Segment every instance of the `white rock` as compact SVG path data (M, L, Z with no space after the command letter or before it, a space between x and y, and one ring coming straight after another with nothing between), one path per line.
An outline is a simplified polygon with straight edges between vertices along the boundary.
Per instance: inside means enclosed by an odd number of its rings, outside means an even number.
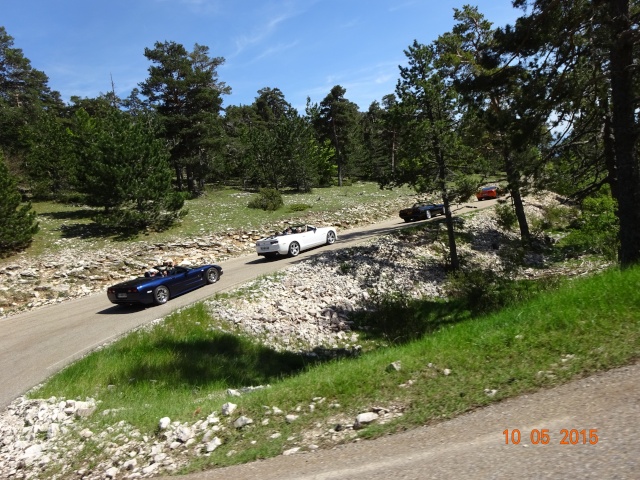
M233 403L229 402L226 403L222 405L222 409L221 411L223 415L228 416L232 415L235 410L237 409L237 405Z
M171 421L169 417L164 417L160 419L159 422L158 426L159 430L166 430L171 423Z
M360 414L357 416L354 424L354 428L361 428L365 425L370 423L378 419L379 415L374 412L366 412Z
M235 421L233 425L236 429L242 428L245 426L253 423L252 419L245 416L242 416L235 420Z
M185 443L194 436L194 434L190 427L184 426L180 426L176 431L176 437L180 442Z
M115 479L117 476L119 472L118 468L116 467L109 467L105 472L105 478L110 479Z
M217 437L214 437L213 439L206 444L205 449L207 453L213 452L218 446L222 445L222 441Z

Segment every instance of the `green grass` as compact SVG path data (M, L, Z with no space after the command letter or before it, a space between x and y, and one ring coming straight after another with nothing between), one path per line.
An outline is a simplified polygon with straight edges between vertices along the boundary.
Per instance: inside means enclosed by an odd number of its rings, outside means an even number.
M192 457L183 472L228 465L277 455L290 448L319 423L325 432L337 423L351 423L357 414L377 405L403 414L385 424L374 424L357 432L357 436L370 438L446 419L505 398L564 383L568 380L636 361L640 355L640 267L623 271L613 269L594 276L564 282L557 288L494 314L472 319L454 302L425 303L421 306L397 307L396 319L409 318L414 331L400 342L379 342L375 329L369 334L368 345L391 345L366 349L360 357L325 361L310 361L308 357L266 349L252 339L234 334L209 315L203 303L192 306L156 325L138 331L66 368L31 395L35 397L97 398L100 410L117 411L111 416L95 415L85 421L95 431L123 420L141 430L143 434L154 436L159 418L165 416L184 422L193 422L219 410L227 400L239 404L238 413L254 419L255 423L239 432L232 428L219 432L224 442L210 457ZM270 425L261 425L265 405L278 407L288 414L300 409L298 421L287 424L282 417L270 417ZM69 460L77 467L89 464L98 454L87 441L84 452ZM271 386L237 398L226 396L226 389L259 385ZM388 364L401 361L400 371L387 371ZM317 397L324 398L312 412L307 406ZM326 435L314 439L315 444L332 443ZM266 440L274 430L283 433L278 439ZM497 390L494 396L487 395L484 389Z

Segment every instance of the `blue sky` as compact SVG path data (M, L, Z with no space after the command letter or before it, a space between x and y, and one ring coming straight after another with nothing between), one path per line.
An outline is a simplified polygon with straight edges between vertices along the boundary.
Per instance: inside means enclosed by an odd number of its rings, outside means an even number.
M460 8L466 3L476 6L496 27L511 23L522 13L512 8L510 0L478 0L474 2L451 0L113 0L0 0L0 23L36 69L43 71L49 77L49 87L58 91L66 103L72 95L92 98L111 90L111 79L119 96L126 97L138 84L146 79L150 63L144 56L144 48L153 48L155 42L174 41L191 50L196 43L210 47L210 56L226 58L219 70L219 79L232 88L232 94L224 97L224 106L252 103L261 87L280 88L287 100L302 113L308 96L314 102L320 102L336 84L346 88L346 97L365 111L371 103L394 91L398 76L398 65L405 65L404 50L416 39L426 45L453 27L453 8Z

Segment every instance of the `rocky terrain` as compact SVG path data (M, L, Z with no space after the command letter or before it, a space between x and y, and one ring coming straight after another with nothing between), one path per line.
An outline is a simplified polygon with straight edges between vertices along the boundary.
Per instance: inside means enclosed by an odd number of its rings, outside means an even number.
M195 238L181 239L164 243L152 243L145 241L110 244L108 248L94 249L91 244L74 238L64 238L57 241L58 248L55 253L41 255L35 258L24 254L0 261L0 318L29 310L106 290L106 286L140 275L151 266L161 264L163 259L171 258L178 263L197 265L218 263L231 258L254 253L256 240L274 231L283 229L283 224L265 225L260 230L231 230L211 232ZM301 220L317 226L335 225L340 229L347 229L362 225L368 225L397 214L400 208L415 200L410 197L383 201L377 204L348 208L319 216L309 214Z
M417 298L443 295L446 277L443 268L444 232L437 229L429 234L414 233L386 236L346 250L327 251L289 267L275 276L255 280L224 299L214 298L206 302L212 316L222 321L230 331L247 333L272 348L307 352L322 348L357 350L359 346L358 334L350 329L349 313L354 310L374 309L377 296L393 291L402 291ZM121 479L146 478L174 472L191 457L211 454L222 443L226 429L241 429L253 423L267 424L279 415L287 422L295 422L298 416L324 402L324 398L310 398L308 404L295 411L282 411L276 406L268 407L260 419L235 415L236 400L225 403L219 411L205 412L191 422L178 422L166 417L158 419L158 435L147 435L122 422L115 423L104 431L91 431L83 426L82 419L92 415L111 415L109 411L100 411L98 402L91 398L79 399L52 398L35 400L20 397L0 414L0 479L35 479L47 467L46 478ZM68 278L74 278L92 285L130 276L167 252L196 263L207 255L220 261L222 253L212 253L210 245L214 243L227 254L251 252L257 232L234 233L224 238L217 237L167 245L158 245L146 252L147 246L136 246L128 255L121 252L78 261L64 272L45 277L44 272L59 269L60 265L30 267L4 268L4 276L27 283L38 277L45 293L66 287ZM464 218L461 227L469 240L458 246L467 264L502 269L501 247L516 235L498 228L491 208ZM305 434L283 453L287 455L337 443L355 435L354 431L370 422L383 422L403 413L401 407L373 405L354 419L340 414L340 405L332 405L335 415L324 424ZM67 471L65 458L81 448L82 441L95 440L105 455L92 469ZM517 275L532 277L547 272L544 255L531 255ZM543 205L555 200L550 196L527 207L531 216L539 215ZM581 267L573 267L572 273L586 272L603 266L583 263ZM250 394L251 389L227 391L229 399ZM34 296L23 308L35 308L46 301ZM432 366L438 374L447 375L447 370ZM101 275L91 271L96 270L115 272Z

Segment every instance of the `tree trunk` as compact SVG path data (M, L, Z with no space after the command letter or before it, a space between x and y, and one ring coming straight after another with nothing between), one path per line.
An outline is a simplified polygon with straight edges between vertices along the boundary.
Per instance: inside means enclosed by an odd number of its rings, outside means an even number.
M600 100L600 107L604 113L603 124L603 134L604 156L605 164L608 173L608 177L607 181L610 186L613 198L618 198L617 184L615 162L616 162L615 153L615 145L612 127L610 106L608 98L604 98Z
M392 135L391 156L391 171L392 175L395 174L396 166L396 131L394 130Z
M617 198L618 202L618 214L620 225L620 237L619 260L621 267L625 268L640 262L640 169L635 153L635 144L637 136L634 106L633 73L633 40L634 32L630 21L628 0L609 0L612 23L612 44L610 52L610 67L612 99L612 122L615 141Z
M450 267L452 271L456 271L460 269L459 259L457 254L457 250L453 218L450 208L450 204L448 198L448 192L445 191L443 194L443 198L445 214L445 219L447 227L448 241L449 250L450 254Z
M182 171L182 167L176 164L175 169L176 173L176 177L177 187L179 191L182 191L183 182Z
M447 167L445 158L440 147L436 146L434 150L436 151L436 157L438 160L438 181L442 194L442 198L444 206L445 216L445 220L447 228L448 242L450 261L450 267L452 271L457 271L460 267L457 251L453 218L450 208L449 198L446 181L447 179Z
M521 195L520 190L520 174L508 152L504 152L503 155L508 184L508 188L512 197L514 207L520 231L521 239L524 243L529 243L530 239L530 233Z

